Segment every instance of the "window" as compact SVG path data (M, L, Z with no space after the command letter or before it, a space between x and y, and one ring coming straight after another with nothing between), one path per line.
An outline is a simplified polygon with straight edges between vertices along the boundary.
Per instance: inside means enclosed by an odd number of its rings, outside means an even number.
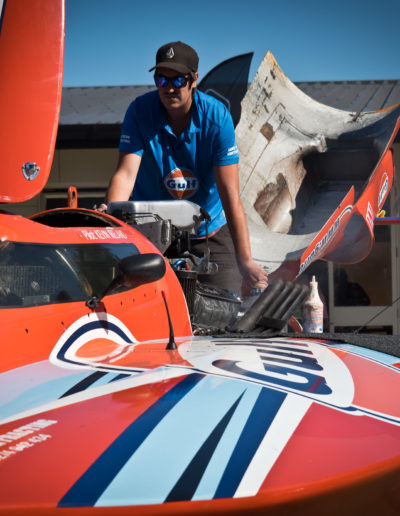
M390 228L386 226L378 226L374 228L375 234L375 242L370 254L366 259L359 263L352 265L334 265L334 279L335 285L334 298L336 306L389 306L392 302L392 270L391 255Z
M5 242L0 244L0 308L25 307L85 300L94 295L101 295L118 273L118 265L121 258L140 253L134 244L70 244L60 245ZM115 292L119 292L127 288L121 288Z

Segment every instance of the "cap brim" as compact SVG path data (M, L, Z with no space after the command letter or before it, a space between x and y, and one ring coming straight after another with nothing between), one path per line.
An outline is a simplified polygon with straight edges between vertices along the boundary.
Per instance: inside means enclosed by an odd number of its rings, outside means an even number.
M165 62L160 62L155 66L148 70L150 71L154 71L152 70L160 68L165 68L180 72L181 73L190 73L194 72L187 67L183 65L177 63Z

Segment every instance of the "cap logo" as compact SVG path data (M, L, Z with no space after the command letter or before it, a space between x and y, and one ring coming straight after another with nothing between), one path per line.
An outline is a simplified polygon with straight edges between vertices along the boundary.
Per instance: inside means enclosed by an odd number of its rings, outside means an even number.
M174 51L172 47L166 52L166 57L170 59L172 59L174 56Z

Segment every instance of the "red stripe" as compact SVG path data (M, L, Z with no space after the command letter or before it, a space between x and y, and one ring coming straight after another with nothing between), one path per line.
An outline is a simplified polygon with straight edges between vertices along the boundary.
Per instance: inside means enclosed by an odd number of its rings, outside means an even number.
M14 455L0 462L2 477L2 488L0 492L0 505L48 504L55 505L63 495L116 438L140 415L174 386L183 379L179 378L126 390L85 401L1 426L0 433L2 434L38 419L51 419L59 422L34 434L41 433L51 435L49 439ZM0 448L1 450L8 449L7 445Z
M346 482L346 474L350 476L355 470L364 470L368 475L368 469L380 462L389 459L394 459L400 455L400 427L365 416L357 416L345 413L314 403L306 414L261 487L261 491L268 491L281 488L306 487L308 483L323 481L337 475L342 475L342 482Z

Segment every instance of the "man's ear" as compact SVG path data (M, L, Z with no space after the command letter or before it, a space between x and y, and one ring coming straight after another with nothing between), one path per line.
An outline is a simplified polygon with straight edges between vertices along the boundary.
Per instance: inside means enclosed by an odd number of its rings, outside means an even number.
M197 86L198 77L198 73L197 71L194 75L194 79L192 83L192 88L196 88Z

